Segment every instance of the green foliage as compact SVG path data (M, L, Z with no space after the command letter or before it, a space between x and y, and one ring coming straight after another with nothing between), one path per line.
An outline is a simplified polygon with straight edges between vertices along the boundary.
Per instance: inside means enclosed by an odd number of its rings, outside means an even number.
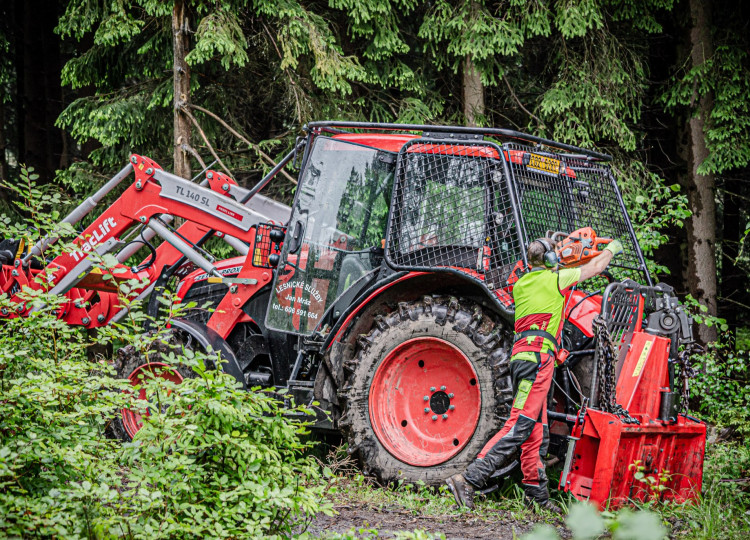
M581 39L581 46L561 48L551 62L560 67L556 79L544 93L540 103L540 117L550 127L552 138L585 147L594 147L598 141L611 141L626 150L635 150L637 135L632 126L640 119L645 68L642 57L632 48L623 45L616 35L606 32L590 32Z
M696 115L695 109L703 96L711 96L713 104L705 131L706 143L709 150L709 156L699 167L698 172L702 174L719 173L747 166L750 162L750 105L747 98L750 93L750 57L741 44L741 38L727 31L727 35L723 40L726 44L718 45L713 55L702 64L686 68L673 79L661 98L666 107L673 110L679 107L686 107Z
M172 119L173 115L171 6L167 3L147 0L98 4L82 0L69 0L57 28L61 37L80 42L93 35L93 46L77 53L63 68L62 83L74 89L91 87L95 94L78 97L60 115L57 125L66 130L81 144L93 139L100 145L88 157L99 169L116 169L134 149L159 161L170 160L172 155ZM279 102L274 107L282 107L288 100L282 99L277 85L259 83L258 71L270 71L267 78L291 81L298 121L302 121L315 92L332 92L340 98L352 93L352 81L364 81L368 76L355 56L345 54L328 18L294 1L262 2L236 0L229 2L191 2L190 27L194 31L186 60L192 69L191 86L192 100L220 113L230 111L241 118L250 112L243 100L258 101L259 88L277 95L261 98ZM212 144L219 147L224 140L230 149L242 145L210 121L203 128ZM84 188L71 172L64 175L68 185ZM247 160L224 156L229 165ZM192 144L200 149L198 139Z
M652 172L648 171L642 162L616 162L614 169L623 190L623 197L640 246L652 275L670 273L666 266L658 264L654 258L655 251L669 240L665 230L672 226L683 228L686 219L691 215L686 196L680 192L680 186L676 184L667 186L663 178Z
M692 393L698 403L700 413L710 422L722 426L734 426L743 437L750 437L750 375L747 368L750 358L750 350L734 350L728 335L725 335L715 343L709 344L708 351L693 358L698 375L691 382Z
M709 444L705 456L702 496L698 504L683 505L667 504L657 508L665 519L673 524L672 536L676 538L689 538L711 540L732 540L745 537L750 526L750 496L744 481L750 474L750 450L745 443L731 443Z
M237 12L226 6L222 6L213 12L209 12L199 23L195 32L196 43L193 49L185 58L189 65L201 65L218 55L222 67L227 70L234 66L242 67L249 61L247 52L248 44L247 40L243 33Z
M574 540L585 540L597 538L606 532L610 533L612 538L618 540L661 540L667 536L667 530L658 514L645 510L633 512L627 508L615 513L609 511L601 515L592 505L576 502L570 509L565 521L566 525L571 530ZM532 532L523 536L521 540L555 540L560 538L556 531L548 525L537 525Z
M132 347L147 362L159 361L175 369L193 368L192 375L178 386L161 377L150 377L130 393L129 381L116 381L107 358L90 359L92 343L85 330L67 325L55 313L68 299L47 293L43 284L36 291L26 287L18 294L22 301L37 308L30 316L4 320L0 355L0 415L0 536L172 538L189 536L232 537L290 536L307 516L332 510L325 500L319 465L306 454L312 443L302 441L307 432L306 424L287 415L288 410L275 394L243 391L232 377L213 368L221 359L212 353L177 346L155 347L157 343L171 343L168 322L194 305L175 305L173 297L160 298L166 312L148 335L141 332L147 319L136 297L144 284L131 279L120 284L120 304L130 309L125 321L98 329L93 341L99 346ZM22 168L23 182L14 187L24 211L32 212L37 236L1 217L10 235L28 234L33 242L41 232L53 231L66 237L73 231L57 229L47 210L59 204L59 195L37 188L32 175ZM104 436L108 426L123 407L141 413L143 426L132 443L122 445ZM96 263L111 280L115 260L110 254ZM0 296L0 309L17 309L5 293ZM50 250L50 255L69 246L61 240ZM303 408L291 408L296 418L309 412ZM135 399L142 388L148 400Z

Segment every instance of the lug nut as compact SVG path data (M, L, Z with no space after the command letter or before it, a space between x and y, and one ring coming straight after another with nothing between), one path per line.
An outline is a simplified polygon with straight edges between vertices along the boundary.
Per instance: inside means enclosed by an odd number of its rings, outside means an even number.
M429 400L429 396L425 395L423 398L424 401L428 401Z
M81 323L84 325L88 325L90 322L90 318L86 317L84 317L83 319L82 317Z
M97 317L97 321L100 323L103 323L105 320L105 316L103 314L99 314Z
M152 175L154 171L153 168L150 167L146 169L145 174L148 175Z
M141 190L143 186L141 181L139 180L138 180L135 185L135 187L137 190Z
M448 419L448 415L447 414L443 414L442 417L444 419Z
M434 387L430 387L430 391L433 392L435 392L436 388Z
M131 155L131 162L134 164L138 163L137 162L137 158L134 154L132 157Z
M207 175L208 180L213 178L213 172L209 172Z
M0 308L0 313L3 315L7 315L8 313L8 309L4 307L1 310Z
M229 185L228 183L224 183L222 186L222 190L225 191L229 191Z
M12 270L11 275L15 277L17 277L19 275L17 270L13 269L15 270Z
M449 393L448 396L448 397L452 399L454 396L454 394L453 393Z
M446 389L446 385L445 387L444 385L440 387L440 389L441 391L445 391Z
M455 408L455 406L454 405L450 405L449 408L449 410L454 410Z
M425 413L427 413L431 410L429 408L425 407L424 410Z
M438 415L433 415L432 418L433 421L436 421L438 417L436 416Z

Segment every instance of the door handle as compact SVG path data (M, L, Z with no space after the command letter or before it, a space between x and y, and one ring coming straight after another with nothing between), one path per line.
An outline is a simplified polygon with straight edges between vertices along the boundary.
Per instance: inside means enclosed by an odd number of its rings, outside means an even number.
M289 253L296 253L299 249L302 243L303 229L304 229L302 221L298 220L295 224L291 237L289 244Z

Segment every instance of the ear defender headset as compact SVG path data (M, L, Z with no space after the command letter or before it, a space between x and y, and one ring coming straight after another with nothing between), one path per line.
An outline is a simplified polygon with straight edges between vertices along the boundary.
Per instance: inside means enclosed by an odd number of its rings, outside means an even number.
M555 251L554 247L548 240L544 238L539 239L534 241L543 245L545 249L543 256L543 260L545 268L553 268L557 266L560 262L557 254Z

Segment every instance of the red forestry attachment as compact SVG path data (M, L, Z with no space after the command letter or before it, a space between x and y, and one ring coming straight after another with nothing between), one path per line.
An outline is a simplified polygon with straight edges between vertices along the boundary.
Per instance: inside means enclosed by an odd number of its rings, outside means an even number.
M604 293L602 316L596 320L597 345L591 407L581 410L571 432L565 465L559 487L581 500L589 500L602 508L616 508L633 501L697 500L701 491L706 432L706 424L686 414L678 413L680 397L674 386L682 388L683 410L687 409L687 377L690 372L688 354L692 340L691 322L670 292L659 287L643 287L631 282L611 284ZM652 310L643 326L644 306L651 306ZM675 364L680 364L680 375L675 374Z

